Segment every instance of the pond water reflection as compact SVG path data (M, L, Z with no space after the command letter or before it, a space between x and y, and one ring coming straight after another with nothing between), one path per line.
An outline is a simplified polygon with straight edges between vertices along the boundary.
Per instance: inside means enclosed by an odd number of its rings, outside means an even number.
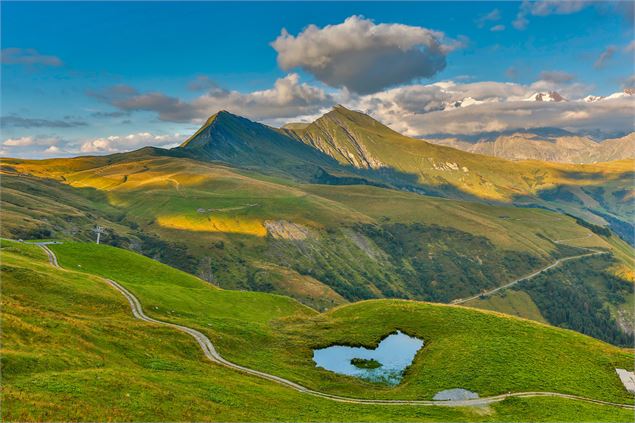
M424 344L423 340L410 336L398 331L382 340L376 349L369 349L362 347L352 347L340 345L335 345L325 348L314 350L313 359L317 366L336 373L353 376L376 382L382 382L394 385L399 384L403 376L403 372L412 362L417 352ZM381 366L374 368L368 368L360 367L359 363L375 359ZM353 359L363 359L354 361L359 365L351 364Z

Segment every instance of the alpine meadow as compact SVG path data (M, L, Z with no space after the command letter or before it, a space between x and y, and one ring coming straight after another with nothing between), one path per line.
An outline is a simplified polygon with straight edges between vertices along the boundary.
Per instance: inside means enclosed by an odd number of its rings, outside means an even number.
M504 2L2 2L0 180L1 420L11 422L415 422L632 422L635 417L635 3L628 1L527 0Z

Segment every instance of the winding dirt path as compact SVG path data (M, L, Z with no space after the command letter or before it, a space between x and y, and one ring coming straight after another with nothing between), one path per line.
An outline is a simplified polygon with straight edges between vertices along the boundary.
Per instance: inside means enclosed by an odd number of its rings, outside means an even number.
M140 302L131 292L115 281L101 277L105 282L118 291L128 300L134 317L145 322L171 327L188 334L196 340L205 355L210 361L237 371L262 378L288 387L302 393L343 403L379 405L443 406L450 407L483 406L502 401L508 398L549 397L556 397L635 410L635 405L610 402L574 395L551 392L518 392L474 399L438 401L430 400L389 400L353 398L329 394L310 389L284 378L238 365L223 358L216 350L210 339L204 334L197 330L178 324L163 321L147 316L144 312ZM44 243L37 243L48 255L50 264L57 268L61 268L54 252Z
M607 254L610 252L596 250L591 248L583 247L576 247L588 250L588 253L558 259L554 262L530 274L514 280L506 284L467 298L461 298L453 300L449 303L456 305L465 303L482 297L486 297L524 281L534 278L542 273L560 265L565 262L590 256ZM588 238L592 236L592 233L584 237L561 240L554 240L553 242L557 244L562 244L568 241L580 240Z

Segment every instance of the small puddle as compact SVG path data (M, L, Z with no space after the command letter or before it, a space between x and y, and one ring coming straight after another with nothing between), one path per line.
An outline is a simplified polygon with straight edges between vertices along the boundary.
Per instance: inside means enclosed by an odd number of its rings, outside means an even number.
M424 341L418 338L409 336L401 332L397 331L382 340L375 350L362 347L352 347L340 345L335 345L325 348L314 350L313 359L317 366L336 373L362 378L371 381L396 385L400 383L404 371L412 362L418 350L424 345Z
M456 388L454 389L450 389L438 392L433 398L433 400L445 401L454 400L454 401L459 400L477 399L479 396L477 393L467 390L460 388Z

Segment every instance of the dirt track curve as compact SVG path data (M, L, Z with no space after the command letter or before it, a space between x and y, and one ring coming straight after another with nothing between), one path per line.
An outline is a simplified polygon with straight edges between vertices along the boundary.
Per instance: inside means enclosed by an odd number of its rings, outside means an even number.
M578 259L585 257L597 255L608 254L606 251L601 251L590 248L582 247L577 247L590 251L587 253L558 259L553 263L534 272L514 280L506 284L470 297L452 300L451 303L455 305L462 304L482 297L486 297L524 281L531 279L542 273L560 265L565 262ZM584 237L552 241L558 245L567 241L571 241L589 238L593 234L590 234Z

